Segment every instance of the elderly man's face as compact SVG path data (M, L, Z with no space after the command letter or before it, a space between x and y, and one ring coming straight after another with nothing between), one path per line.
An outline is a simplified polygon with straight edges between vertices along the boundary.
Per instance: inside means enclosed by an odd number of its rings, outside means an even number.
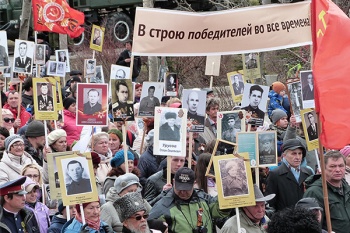
M254 220L255 223L260 222L260 220L264 217L265 213L265 202L256 202L256 205L254 206L248 206L243 208L244 213L251 219Z
M172 118L168 118L170 119L167 119L168 124L171 128L172 127L175 125L176 119Z
M174 191L177 196L181 199L183 200L187 200L191 198L193 192L193 188L190 190L180 190L176 189L176 186L174 182Z
M137 212L126 220L124 223L125 227L129 229L131 232L144 233L148 233L150 232L147 221L148 216L145 211L140 211L138 212ZM141 220L138 220L139 219Z
M190 111L195 112L197 111L198 106L199 102L199 98L198 93L194 92L190 93L190 94L188 98L188 107Z
M284 153L284 157L290 165L291 167L296 168L301 164L302 160L303 153L302 149L296 148L298 149L290 150L286 150Z

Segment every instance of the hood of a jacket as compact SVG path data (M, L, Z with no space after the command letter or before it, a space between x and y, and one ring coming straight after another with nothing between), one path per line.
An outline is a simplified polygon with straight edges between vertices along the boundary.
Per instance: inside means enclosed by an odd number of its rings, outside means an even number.
M281 101L283 100L283 97L281 96L273 90L271 90L268 95L269 98L274 98L272 97L276 98Z
M312 186L318 186L322 187L322 181L321 176L320 174L316 174L316 175L309 176L305 181L306 189Z
M120 198L120 197L117 192L115 188L113 187L111 187L108 192L105 199L106 199L106 202L111 201L109 202L113 202L119 198Z
M54 215L52 218L51 224L55 223L60 224L65 224L67 221L67 219L63 218L63 215L57 214L59 215Z

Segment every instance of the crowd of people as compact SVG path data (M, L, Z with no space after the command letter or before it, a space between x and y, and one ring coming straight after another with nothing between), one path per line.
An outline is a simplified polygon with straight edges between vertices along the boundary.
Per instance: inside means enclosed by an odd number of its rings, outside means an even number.
M80 162L75 160L68 163L66 172L72 181L66 187L69 196L82 192L92 192L91 181L96 183L98 200L80 205L64 206L62 200L55 200L50 197L50 185L60 186L59 177L55 173L55 184L49 183L49 175L52 171L47 162L48 153L73 151L74 145L91 133L87 128L76 124L76 97L77 83L82 82L82 71L71 71L69 80L62 90L64 108L61 117L56 124L35 120L35 114L33 110L33 93L32 78L28 78L24 81L22 94L14 84L3 101L2 118L0 129L0 149L1 153L0 168L0 229L9 233L60 233L99 232L103 233L196 232L201 233L224 232L240 232L236 219L240 219L240 227L251 233L260 232L276 233L285 232L323 232L327 227L321 180L315 152L307 150L306 142L301 126L289 110L288 99L285 95L286 89L283 83L277 82L272 85L270 93L270 102L267 114L258 107L263 91L260 87L252 85L250 92L251 104L243 109L253 112L257 118L263 118L263 124L258 126L250 122L245 126L252 131L277 131L278 166L261 168L260 182L254 185L254 190L248 190L248 186L241 176L241 168L234 162L228 162L224 167L230 175L222 179L224 196L245 195L250 192L254 193L255 204L237 209L219 209L217 182L214 177L206 177L204 173L207 169L217 138L217 114L220 110L220 100L211 89L207 89L206 116L204 123L204 132L193 133L193 142L187 134L186 154L171 157L168 162L167 157L153 154L154 138L154 119L146 117L142 119L142 131L138 130L137 116L142 86L139 82L136 86L134 109L135 120L125 124L127 130L125 140L122 132L123 122L110 120L107 127L96 127L87 149L91 154L95 177L88 179L82 176L84 168ZM332 230L337 233L348 233L350 228L350 185L350 145L339 151L329 151L324 155L325 165L324 174L327 184ZM227 118L230 129L224 132L224 140L235 141L238 130L234 128L236 117L230 114ZM181 101L175 97L171 98L163 97L158 106L181 108ZM130 63L130 53L126 50L118 60L118 64ZM162 140L181 136L164 134ZM187 99L193 101L199 97L191 93ZM170 112L164 116L168 119L177 118ZM149 87L148 93L154 91L154 87ZM171 174L170 183L167 177L167 172ZM127 43L127 48L131 47L132 43ZM0 77L0 86L4 79ZM190 145L193 149L189 155ZM88 94L99 94L92 91Z

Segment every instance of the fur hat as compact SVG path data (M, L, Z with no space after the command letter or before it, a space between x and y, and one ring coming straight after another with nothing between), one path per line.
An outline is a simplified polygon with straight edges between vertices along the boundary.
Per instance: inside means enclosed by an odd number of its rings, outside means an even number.
M127 173L125 174L120 176L116 178L115 182L114 183L114 187L116 190L118 194L122 192L125 189L134 184L137 184L140 192L142 188L142 187L140 183L139 184L139 179L135 174L131 173Z
M6 151L10 151L9 150L12 144L14 144L16 142L20 142L24 143L24 141L22 137L18 135L14 134L15 135L12 135L6 138L4 144Z
M124 150L120 150L116 152L114 156L110 162L111 166L115 168L119 167L119 166L125 162L124 157ZM128 160L134 160L134 154L129 151L127 151Z
M56 129L49 133L48 138L48 145L51 145L55 143L59 138L63 137L67 137L67 134L65 130L61 129Z
M27 129L25 133L25 136L28 137L37 137L44 136L45 134L45 127L43 123L39 121L35 120L32 121L32 122L28 124Z
M146 211L146 208L143 200L140 193L138 192L133 192L127 194L122 197L117 199L113 204L115 208L119 215L120 221L123 222L127 219L129 218L136 213L140 211Z
M281 119L281 118L286 117L287 117L287 114L282 110L280 109L276 109L272 111L271 115L271 119L273 124L277 124L275 123Z
M277 82L272 83L272 90L274 90L278 95L281 91L286 90L286 86L281 82L277 81Z
M168 119L172 118L176 119L176 113L174 112L166 112L165 114L165 118Z

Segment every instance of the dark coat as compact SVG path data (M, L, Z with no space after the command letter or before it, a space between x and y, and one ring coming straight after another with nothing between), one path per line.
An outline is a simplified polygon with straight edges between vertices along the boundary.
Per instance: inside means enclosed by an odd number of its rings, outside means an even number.
M308 136L310 141L317 139L318 139L317 124L316 122L315 124L315 132L312 128L312 125L310 125L307 129Z
M72 181L70 184L66 185L67 193L67 195L81 194L82 193L90 192L92 191L90 179L86 179L82 178L79 182Z
M176 141L180 141L180 130L178 126L176 125L174 125L174 130L172 130L168 123L166 123L162 125L159 130L159 140Z
M158 195L162 193L163 187L167 182L166 175L166 168L164 168L164 169L154 174L147 179L144 190L144 197L150 205L154 206L153 205L155 204L155 200Z
M64 216L60 215L54 215L52 219L50 227L48 229L48 233L60 233L63 226L67 221L67 219L61 218Z
M20 57L16 57L15 59L15 63L14 72L30 72L31 70L32 59L30 57L26 57L24 60L24 62L23 64Z
M31 210L24 208L19 211L19 217L16 218L20 221L21 220L23 221L25 226L25 230L22 232L31 233L40 233L40 229L37 222L34 214ZM5 233L14 233L18 232L18 226L15 225L22 225L20 223L16 224L15 224L15 220L13 214L5 211L1 205L0 207L0 232Z
M309 85L306 85L303 89L303 100L310 100L314 99L314 87L312 91Z
M277 211L284 209L284 208L294 206L303 196L305 188L305 184L304 183L307 178L312 175L311 170L305 167L300 167L300 173L299 182L297 182L294 176L290 170L283 161L280 166L274 170L270 171L267 180L267 184L266 191L265 195L276 194L275 198L269 201L270 206L274 208Z
M140 157L138 164L138 169L139 169L141 173L140 182L143 187L146 183L147 179L158 171L159 163L157 160L157 159L153 154L153 146L148 146L146 150Z
M134 61L132 75L132 81L134 82L138 76L141 70L141 60L140 56L134 56ZM124 50L120 55L116 63L118 65L129 67L130 67L130 62L125 62L125 59L130 58L130 54L128 50Z
M101 111L102 107L103 106L99 103L97 102L92 108L90 102L88 102L84 104L84 108L83 113L89 115L91 115L97 112Z
M51 105L52 107L51 111L55 110L54 109L54 105L53 98L51 96L47 95L46 98L46 102L45 104L44 99L42 95L39 95L38 98L38 107L39 111L48 111L48 106Z
M242 109L247 111L247 112L251 113L252 117L251 115L252 118L257 118L264 119L265 114L262 110L258 109L260 108L258 107L255 109L249 105L247 106L242 108Z

